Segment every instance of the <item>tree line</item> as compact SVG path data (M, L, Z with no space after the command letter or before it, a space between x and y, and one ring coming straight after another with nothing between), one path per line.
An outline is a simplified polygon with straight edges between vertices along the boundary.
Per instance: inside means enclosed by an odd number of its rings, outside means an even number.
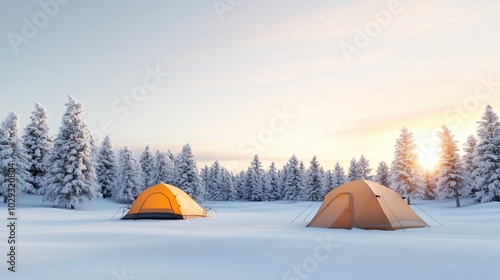
M217 161L198 170L196 160L190 145L186 144L176 156L171 150L153 152L148 145L138 157L126 146L115 152L110 138L106 137L101 144L96 144L83 117L83 105L70 96L57 135L51 138L47 110L37 102L22 137L19 130L19 116L11 111L0 126L0 196L6 197L8 184L6 180L8 165L13 162L16 166L16 187L19 192L43 195L43 200L61 207L70 208L92 202L95 197L111 198L124 203L131 203L137 195L148 187L162 182L179 187L199 202L236 200L263 201L283 200L296 201L306 200L321 201L328 192L347 182L360 179L371 180L390 188L407 198L430 199L456 198L456 207L460 207L460 197L471 197L480 202L500 201L500 120L489 104L477 126L476 135L469 136L464 144L462 157L452 131L444 125L439 133L439 164L434 170L424 170L419 164L413 134L406 128L401 128L401 133L395 144L394 158L391 165L380 161L373 175L369 160L362 155L351 160L347 171L337 162L332 170L325 170L314 155L307 166L294 155L279 169L273 161L266 170L256 154L247 169L235 174L225 168Z

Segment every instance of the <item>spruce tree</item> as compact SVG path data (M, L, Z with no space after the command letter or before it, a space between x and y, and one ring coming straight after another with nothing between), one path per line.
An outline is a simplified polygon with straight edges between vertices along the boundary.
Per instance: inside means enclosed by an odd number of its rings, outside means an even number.
M175 176L176 186L181 189L189 195L196 201L200 203L205 200L205 192L204 185L199 174L197 170L196 161L189 144L183 145L182 151L178 155L175 160Z
M106 136L98 152L97 159L96 170L97 180L100 187L100 191L104 199L111 196L117 180L117 167L116 158L112 149L112 144L109 136Z
M358 179L365 180L370 180L370 177L371 169L369 165L369 160L367 160L362 154L360 158L356 163L356 173L358 177Z
M250 194L249 199L251 201L260 201L265 200L267 194L264 194L265 176L265 172L259 159L257 154L255 155L247 171L246 176L247 174L246 183Z
M14 165L15 173L15 183L16 193L21 194L33 190L31 174L27 171L31 165L29 157L19 135L19 116L14 112L10 112L5 120L1 125L0 131L0 179L2 179L0 183L0 195L4 196L4 201L6 204L8 194L9 184L8 180L9 176L9 171Z
M407 197L408 204L410 204L410 197L413 196L417 197L422 195L423 184L419 172L417 164L416 144L414 143L413 134L403 127L400 136L397 140L395 146L394 159L392 163L391 174L391 181L390 188L403 196Z
M59 131L54 141L54 145L48 158L47 162L50 163L46 177L47 184L44 196L44 201L51 202L61 207L69 207L73 210L75 205L82 205L92 202L94 197L99 196L97 180L95 170L95 160L93 157L93 148L92 139L89 128L83 119L83 106L77 100L70 96L64 113Z
M376 171L376 174L373 180L381 185L388 187L390 186L390 170L388 165L384 161L380 161Z
M307 199L314 201L318 201L322 200L323 196L322 190L323 176L321 171L321 167L315 155L310 163L310 165L306 173L306 178L305 185L306 191L308 195Z
M142 185L141 173L141 169L140 165L135 158L133 152L129 150L127 146L126 146L119 150L118 161L117 182L113 192L112 197L116 200L122 202L129 203L133 202L136 196L140 193L140 189Z
M265 189L269 192L269 199L272 200L276 200L280 199L281 195L280 192L279 179L279 175L274 162L272 162L266 174L266 185Z
M28 170L31 174L30 181L34 189L34 193L39 193L44 185L44 181L47 171L47 164L46 162L53 145L48 122L48 115L46 109L38 103L35 103L35 108L30 118L30 122L24 130L23 140L23 144L29 157L30 161Z
M148 145L147 145L142 153L140 157L139 162L141 166L141 191L145 189L154 185L155 185L156 181L155 162L155 158L152 154L150 150L150 146Z
M157 150L154 159L154 168L153 175L154 179L151 181L152 185L155 185L160 183L173 184L170 179L172 177L173 169L173 165L170 160L166 153L159 150Z
M344 184L348 182L346 177L345 172L342 166L338 163L336 163L336 164L333 171L333 188L335 188Z
M478 137L478 143L475 150L474 163L476 167L473 172L473 176L475 179L474 189L476 190L474 197L476 201L484 203L494 201L500 201L500 178L498 174L500 173L500 123L497 114L493 111L492 107L488 105L481 119L478 123L477 133Z
M348 170L347 181L349 182L361 179L361 175L359 172L359 170L357 162L355 158L351 158L353 159L350 161L349 169Z
M475 183L474 170L477 168L475 158L475 150L477 146L478 140L474 135L470 135L466 140L463 148L464 154L462 158L464 169L465 180L464 187L462 190L462 197L472 197L476 191L474 187Z
M286 169L284 188L284 199L294 202L302 199L303 185L303 176L300 169L300 164L297 158L293 155L288 162Z
M438 168L439 171L437 185L437 193L442 198L449 198L454 197L456 201L456 207L460 207L460 194L464 184L463 169L461 163L460 156L458 152L459 150L453 136L451 132L446 126L442 126L442 130L439 134L440 142L440 156Z

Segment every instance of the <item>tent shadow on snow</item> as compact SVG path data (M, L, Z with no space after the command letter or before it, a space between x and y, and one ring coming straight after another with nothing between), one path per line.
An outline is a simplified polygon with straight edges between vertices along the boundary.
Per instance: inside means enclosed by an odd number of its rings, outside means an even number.
M325 197L318 211L311 221L307 226L314 227L348 229L356 228L365 229L392 230L414 228L428 227L428 224L421 219L406 203L400 195L386 187L371 181L363 180L357 180L345 184L329 192Z
M186 219L198 217L209 217L207 211L200 207L190 196L180 189L174 186L162 183L161 183L145 189L135 200L127 214L121 220L152 219Z

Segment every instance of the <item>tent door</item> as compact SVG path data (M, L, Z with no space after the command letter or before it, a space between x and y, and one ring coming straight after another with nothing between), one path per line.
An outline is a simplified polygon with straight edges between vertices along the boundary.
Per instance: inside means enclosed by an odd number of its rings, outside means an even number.
M352 194L348 193L344 193L339 195L332 201L332 205L335 209L335 212L337 217L333 217L334 223L329 227L334 228L338 228L349 229L353 228L353 211Z

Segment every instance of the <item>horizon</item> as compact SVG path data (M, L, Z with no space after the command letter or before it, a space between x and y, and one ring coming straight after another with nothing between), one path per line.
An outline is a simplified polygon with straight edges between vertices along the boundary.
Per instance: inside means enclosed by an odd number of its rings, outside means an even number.
M331 169L337 161L347 170L350 160L364 155L370 162L373 174L380 160L391 164L394 153L394 144L404 126L414 134L424 165L431 166L436 159L436 133L443 124L450 128L461 148L467 136L476 132L476 124L488 103L497 111L500 104L495 95L500 89L500 40L493 27L500 25L500 19L494 14L500 3L491 0L478 2L449 1L416 3L409 1L318 1L311 3L296 1L253 1L230 5L224 1L193 3L154 1L140 2L109 1L104 3L95 1L81 2L47 0L38 2L3 2L0 11L0 33L5 35L1 43L0 91L6 100L0 104L0 121L11 111L19 113L21 134L37 101L48 110L52 136L56 136L68 94L73 96L84 105L84 118L100 144L104 135L110 135L115 150L127 145L138 157L147 144L153 149L178 151L189 142L200 168L217 160L228 169L246 169L254 154L258 154L265 169L274 160L279 168L294 154L308 166L314 155L326 170Z

